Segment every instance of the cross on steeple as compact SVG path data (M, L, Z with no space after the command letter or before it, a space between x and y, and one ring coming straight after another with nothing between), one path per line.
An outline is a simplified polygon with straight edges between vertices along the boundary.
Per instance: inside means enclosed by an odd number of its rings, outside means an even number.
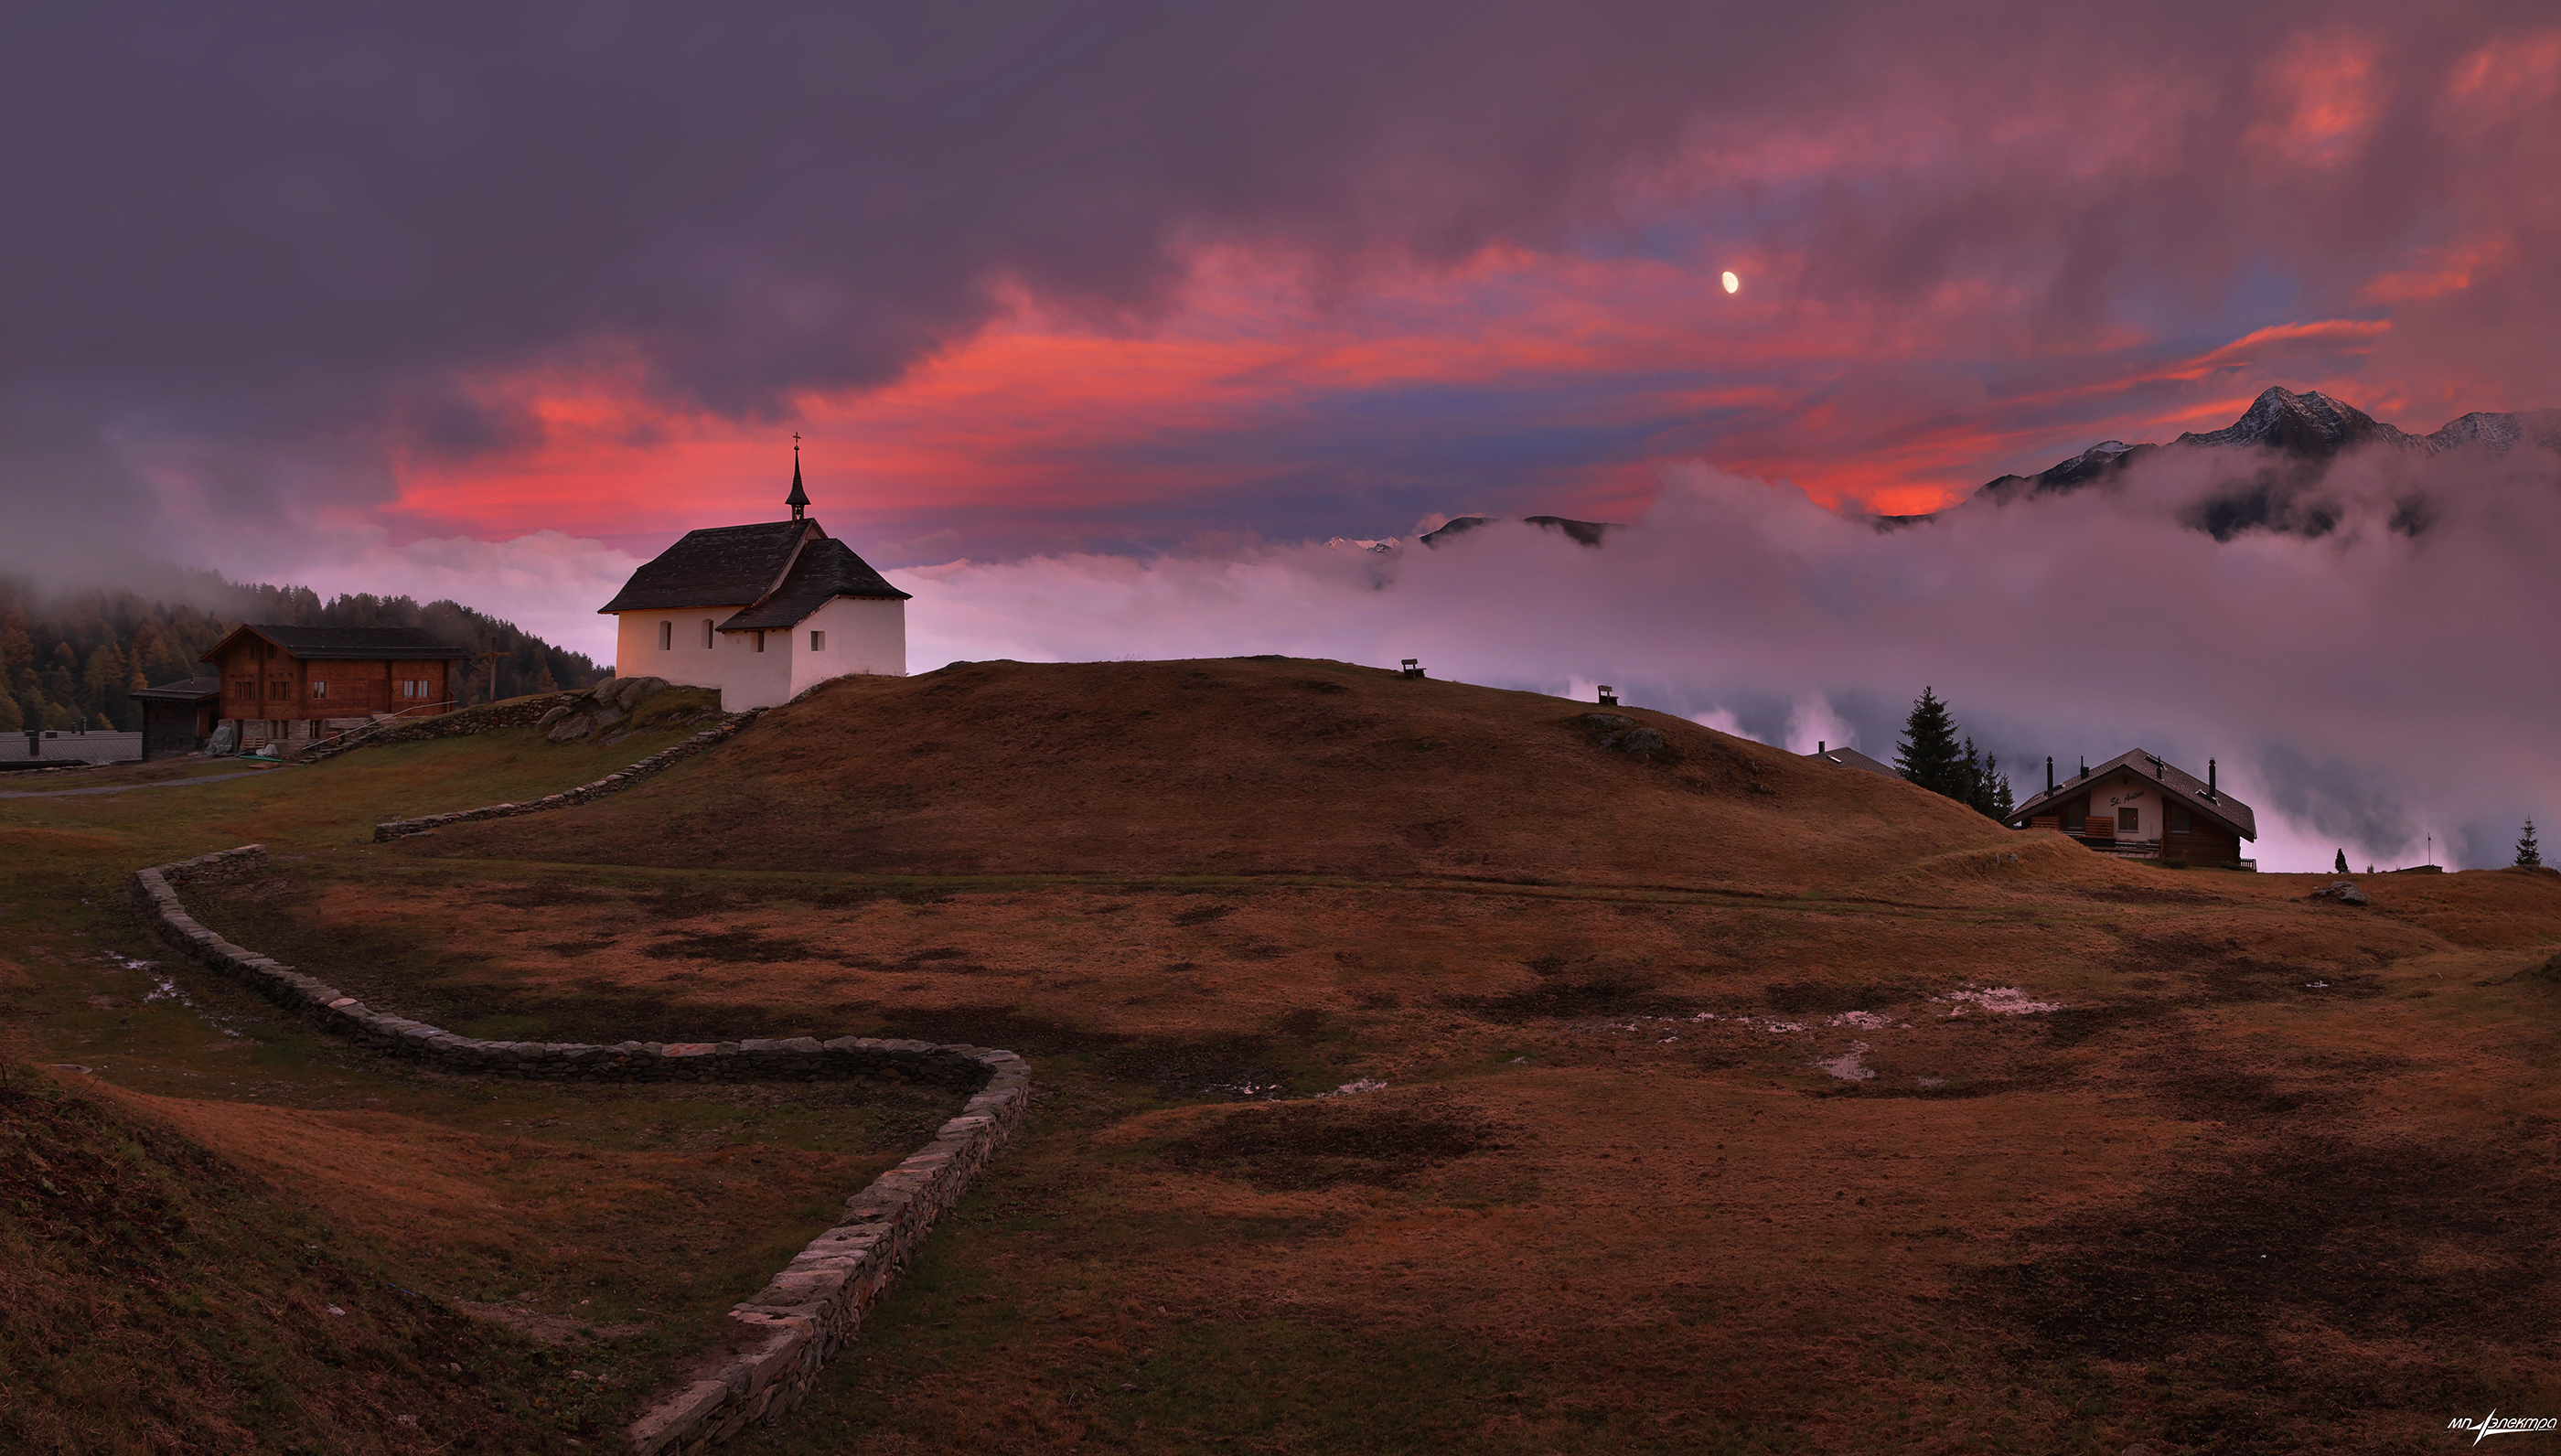
M805 511L810 502L802 483L799 458L801 435L795 431L793 435L794 445L794 466L791 487L785 503L790 508L792 520L796 522L804 519Z

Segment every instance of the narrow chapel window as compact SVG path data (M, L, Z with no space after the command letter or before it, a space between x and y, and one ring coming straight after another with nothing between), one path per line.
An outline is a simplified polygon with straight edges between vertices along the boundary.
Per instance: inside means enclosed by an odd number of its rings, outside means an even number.
M816 652L825 650L825 631L813 630L809 634L809 651Z
M672 636L673 626L672 621L661 621L658 646L660 651L666 651L672 649Z
M702 647L707 650L712 649L715 645L715 622L711 619L704 619L702 623Z

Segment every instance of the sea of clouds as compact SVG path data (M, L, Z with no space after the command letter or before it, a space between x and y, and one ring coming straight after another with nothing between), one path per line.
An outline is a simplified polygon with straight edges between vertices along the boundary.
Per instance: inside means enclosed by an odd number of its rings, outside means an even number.
M2201 774L2215 758L2225 786L2259 809L2263 867L2321 870L2343 849L2357 868L2422 863L2506 864L2522 818L2561 806L2561 763L2551 749L2561 707L2550 642L2561 586L2547 560L2561 533L2561 477L2548 454L2422 459L2377 455L2342 461L2304 496L2339 523L2317 538L2259 530L2223 543L2183 523L2200 499L2230 486L2228 462L2169 456L2112 486L2000 507L1973 504L1894 532L1820 509L1794 490L1691 464L1671 468L1650 511L1595 549L1517 522L1387 553L1304 543L1154 557L1052 556L994 565L964 562L892 573L911 591L911 663L921 671L950 660L1155 659L1279 653L1386 665L1413 656L1439 677L1587 699L1605 682L1623 698L1801 752L1827 740L1891 759L1902 716L1925 685L1953 704L1966 731L1999 756L2021 796L2042 785L2048 753L2063 772L2139 746ZM2432 523L2415 537L2391 525L2416 499Z

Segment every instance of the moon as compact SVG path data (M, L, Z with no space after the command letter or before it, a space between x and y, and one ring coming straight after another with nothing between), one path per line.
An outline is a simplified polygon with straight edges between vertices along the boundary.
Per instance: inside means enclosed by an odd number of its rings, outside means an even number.
M1729 294L1733 294L1739 291L1740 279L1735 272L1729 270L1722 273L1722 283L1724 290Z

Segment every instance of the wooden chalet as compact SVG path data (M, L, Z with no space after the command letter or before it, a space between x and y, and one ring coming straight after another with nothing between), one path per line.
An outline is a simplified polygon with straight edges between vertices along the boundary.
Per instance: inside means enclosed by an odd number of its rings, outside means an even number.
M146 761L183 756L200 751L216 729L223 683L219 677L200 677L131 692L130 697L141 707L143 720L141 758Z
M2049 760L2047 789L2019 804L2007 822L2012 828L2057 830L2096 850L2133 858L2154 859L2203 867L2255 868L2255 861L2241 858L2240 843L2257 838L2253 808L2219 789L2214 762L2202 780L2155 755L2136 748L2057 783Z
M233 743L243 748L269 741L304 739L364 725L384 716L423 717L451 710L457 698L465 650L445 644L424 629L407 627L346 628L244 624L222 640L205 657L221 681L217 730L238 728Z

